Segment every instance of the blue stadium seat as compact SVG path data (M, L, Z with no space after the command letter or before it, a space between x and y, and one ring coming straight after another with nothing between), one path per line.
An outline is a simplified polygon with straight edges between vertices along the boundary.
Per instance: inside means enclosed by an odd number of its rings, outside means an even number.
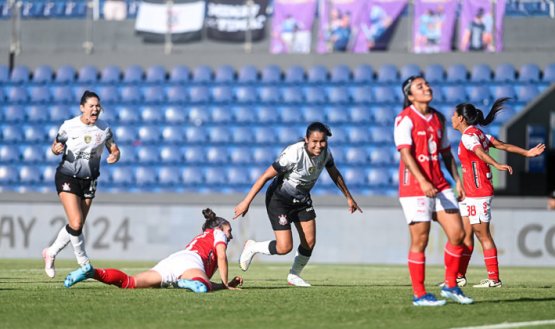
M143 98L142 92L138 86L133 86L127 85L120 89L120 98L122 102L133 103L137 103L142 102Z
M189 110L188 117L188 121L198 126L202 125L202 124L210 122L210 115L206 107L202 106L194 106L196 107L191 107Z
M300 123L303 121L302 114L297 107L291 106L287 106L283 107L279 107L278 109L279 115L281 119L280 121L283 123Z
M185 142L184 133L183 129L179 126L169 125L163 125L162 128L161 135L163 143L173 143L180 144L184 142Z
M394 103L398 102L397 98L397 94L395 91L394 87L387 86L383 85L373 88L373 97L376 102L389 103Z
M120 101L119 93L117 87L113 85L103 85L105 86L100 86L96 91L98 95L100 98L102 104L111 103L115 103Z
M370 112L372 116L372 121L376 124L387 126L393 125L395 117L395 114L391 112L391 108L384 106L373 106L370 108Z
M46 138L46 133L44 129L43 125L23 125L22 128L25 141L25 142L32 143L48 141Z
M206 155L206 159L207 163L212 164L226 164L230 161L229 160L228 148L226 147L208 146L210 147L205 148Z
M234 94L237 101L237 102L242 103L252 103L257 101L257 93L255 88L250 86L242 86L235 88Z
M513 64L507 63L503 64L499 64L495 69L494 81L499 82L512 82L516 80L516 70Z
M120 150L120 160L117 162L120 164L134 164L137 160L138 157L137 154L139 147L131 145L124 145L118 144L118 146ZM120 142L116 140L117 144L118 143Z
M207 132L203 128L199 127L189 126L185 128L185 138L188 143L206 143L208 140Z
M76 71L72 66L66 65L62 65L56 70L55 81L55 82L60 83L72 83L75 81L76 77Z
M259 106L254 109L254 114L251 114L251 116L255 116L256 120L257 123L264 124L268 124L275 123L279 121L279 113L276 107L270 106ZM238 121L237 116L236 117L236 121Z
M54 73L52 67L48 65L41 65L37 67L36 67L33 73L33 83L48 83L52 82Z
M41 172L42 182L44 182L51 183L55 181L55 178L56 168L52 166L42 166L41 168Z
M544 68L543 73L542 81L544 82L551 83L555 82L555 63L551 63Z
M122 73L120 67L115 65L108 65L101 70L100 78L100 82L102 83L109 84L115 84L120 82L122 75Z
M346 83L350 82L352 78L351 75L351 69L346 65L342 64L334 66L331 70L330 75L330 81L334 83Z
M20 105L5 105L2 110L1 113L3 113L2 118L2 122L15 123L17 123L24 122L26 118L25 113L24 107Z
M366 184L366 175L364 169L361 168L348 166L344 170L344 177L349 186L358 187L365 186Z
M420 76L423 74L422 73L419 66L415 64L405 64L399 69L399 73L400 79L401 82L412 76Z
M164 109L163 110L165 121L168 123L175 124L179 124L184 123L187 119L187 114L183 108L179 107L171 106L169 106Z
M324 83L328 82L328 75L329 75L328 71L326 67L322 65L317 65L310 67L307 72L307 81L311 83Z
M306 102L306 103L313 104L321 104L327 102L326 94L324 89L319 87L308 87L304 89L304 98Z
M535 83L540 82L541 70L539 66L535 64L531 63L527 64L525 64L521 66L519 72L518 81L523 82L528 82Z
M514 88L516 89L517 99L518 101L527 103L535 99L540 93L538 87L535 85L518 85Z
M369 160L367 150L363 147L347 147L345 150L345 161L350 164L352 165L363 164L367 164Z
M190 75L191 75L190 71L188 67L182 65L178 65L178 66L173 67L170 72L169 79L170 82L175 83L185 83L190 81Z
M282 74L281 69L279 66L275 65L267 65L262 69L261 76L261 81L264 83L276 83L281 81L282 79Z
M20 183L29 184L33 184L40 183L41 181L41 172L37 166L25 165L19 167L19 181Z
M361 106L355 106L350 108L349 109L348 115L350 118L350 122L361 123L368 123L372 121L372 114L369 107Z
M281 100L281 94L279 89L275 87L260 87L262 88L258 88L258 91L259 101L265 103L269 103L280 102Z
M164 103L166 100L165 96L166 94L164 90L165 89L160 86L146 86L143 90L144 102L152 104L159 103Z
M71 103L76 102L78 103L79 101L74 95L70 87L66 86L53 86L52 91L53 101L57 103Z
M187 186L194 186L202 184L204 181L204 177L202 170L198 167L194 167L186 166L181 169L181 181Z
M370 126L369 131L369 139L374 143L382 145L389 143L392 144L393 142L393 132L391 127Z
M116 141L119 143L132 143L136 141L137 139L137 132L135 128L132 126L126 125L124 126L119 126L114 129L114 134L116 137Z
M61 122L68 119L72 117L72 113L70 112L70 108L67 106L59 105L55 105L50 107L49 108L46 114L44 114L48 116L49 121L54 122L61 124Z
M235 106L231 108L235 122L243 124L249 124L255 122L256 122L256 114L259 114L255 111L253 112L252 108L249 106Z
M399 75L396 66L391 64L384 64L378 68L376 80L379 82L384 83L395 83L399 82Z
M468 73L466 67L462 64L455 64L451 65L447 68L446 81L452 83L466 82L468 79Z
M304 137L305 133L304 129L299 129L299 127L290 125L288 126L282 126L275 128L277 137L279 143L283 145L290 144L294 143L300 140Z
M330 103L335 104L344 104L349 103L351 102L349 90L345 87L333 87L328 90L328 96Z
M231 147L233 148L229 148L229 157L231 161L232 164L248 164L252 163L252 157L251 153L250 148L246 147Z
M223 103L227 103L232 102L234 98L234 94L232 88L228 86L213 86L211 89L212 101L214 102Z
M258 81L258 72L257 68L251 65L247 65L240 68L238 74L238 79L237 77L238 82L243 83L254 83Z
M369 142L369 132L366 126L352 126L347 129L347 130L349 141L350 143L354 144L361 143L365 143Z
M488 126L488 128L492 127L496 125L500 125L506 122L511 119L517 114L515 110L509 105L504 106L503 110L499 112L496 116L494 123L490 126ZM495 134L496 137L499 134Z
M127 84L131 84L140 83L143 81L144 72L142 67L138 65L130 65L124 69L123 76L123 83Z
M302 107L300 110L303 120L308 123L317 121L320 122L325 122L325 112L323 111L322 110L320 106L311 106L307 107Z
M289 67L285 72L284 77L284 81L288 83L303 83L305 80L305 72L304 68L298 65L296 65Z
M9 81L9 76L10 74L8 66L3 64L0 64L0 84L4 85L5 84Z
M157 84L166 82L167 76L167 75L165 67L161 65L154 65L148 67L145 73L145 82L149 83L153 83Z
M443 90L443 94L446 102L453 103L458 103L466 101L467 97L465 88L461 85L460 84L456 85L449 85L444 87Z
M148 164L157 164L160 160L159 154L157 146L137 146L136 151L137 160L141 165Z
M210 101L210 91L207 87L203 86L197 86L189 88L189 98L190 102L197 103L204 103Z
M374 73L372 67L366 64L362 64L354 68L353 73L353 81L359 83L364 83L373 82L374 80Z
M348 143L349 137L348 139L347 129L340 126L336 127L333 127L332 132L332 136L331 136L333 143L333 144L344 143Z
M207 83L212 81L212 77L213 73L212 69L208 66L204 65L200 65L200 66L194 68L192 74L192 81L198 83Z
M233 117L231 111L226 107L228 106L213 106L215 107L210 107L208 111L210 114L211 120L213 123L220 124L224 124L229 123L233 121Z
M327 120L324 120L332 124L336 124L334 123L340 124L344 123L349 122L349 114L347 110L347 109L342 106L329 106L325 108L325 112Z
M424 76L426 80L430 83L444 82L445 78L445 71L442 65L438 64L429 64L424 70Z
M135 107L128 105L120 105L111 110L116 114L117 118L118 121L124 124L128 124L135 123L140 121L140 116L138 116Z
M286 87L281 89L282 102L291 104L302 103L304 100L304 96L302 92L303 91L298 88L292 87Z
M127 186L135 183L134 171L131 167L125 166L114 166L110 168L110 182L117 186Z
M218 67L217 67L215 72L214 81L220 83L230 83L235 81L236 79L236 74L235 70L232 66L228 65L222 65Z
M274 152L272 148L266 147L256 147L252 149L252 159L256 164L265 165L269 166L276 158L278 154Z
M8 164L21 161L20 160L20 150L16 145L12 144L0 144L0 163L7 164Z
M204 175L205 183L209 185L213 185L218 188L220 188L226 184L227 177L225 175L225 168L211 167L209 167L204 169Z
M228 143L232 140L232 136L230 131L229 130L226 126L211 126L204 128L207 130L208 138L209 142L213 144L218 143Z
M165 89L166 91L166 98L168 102L173 103L179 103L186 102L188 99L188 95L187 88L186 88L182 86L170 86Z
M399 182L399 172L398 168L391 168L389 169L388 170L388 175L390 183L393 186L398 186ZM398 153L397 151L396 153Z
M254 135L251 128L249 127L236 126L232 126L230 127L231 131L231 142L235 143L240 144L252 143L254 140Z
M272 144L276 142L277 141L277 137L275 132L273 128L267 127L256 127L255 129L254 127L254 132L255 142L263 145Z
M7 87L6 91L7 101L11 103L24 103L28 102L29 97L28 92L26 87L22 86L13 86L11 87Z
M77 82L84 84L89 83L96 83L99 75L98 70L95 66L91 65L87 65L80 68L78 74Z
M162 167L159 167L156 174L158 183L164 186L176 186L181 184L181 177L179 168L174 166L166 166Z
M248 169L244 167L229 167L225 169L225 173L226 179L227 184L238 185L248 185L252 184L252 183L249 178Z
M352 88L351 89L351 97L354 103L359 104L365 104L373 102L372 91L371 87L365 86L360 86Z
M23 84L29 82L30 78L30 71L28 67L23 65L16 65L13 69L10 75L10 80L12 83Z
M485 85L482 84L480 85L469 86L467 89L468 100L472 103L473 103L477 106L490 104L491 98L490 89Z
M249 179L251 182L255 182L264 172L266 168L264 168L257 166L252 167L248 168L249 174Z
M489 65L485 64L476 64L471 68L470 81L475 83L490 82L492 79L493 73Z
M187 164L202 164L206 162L206 152L204 148L204 146L190 146L185 148L183 153L184 159Z
M40 103L48 103L50 102L52 97L48 88L49 87L41 86L34 86L36 87L31 87L29 88L30 100L31 102Z
M380 168L369 168L366 173L367 180L366 178L366 180L370 186L375 187L381 187L386 186L390 184L390 178L389 180L390 175L387 170L388 169Z
M396 150L395 149L389 146L387 147L372 147L369 149L369 153L370 163L373 165L385 165L393 163L393 159L392 152Z
M160 108L153 106L143 106L139 108L140 117L143 122L148 123L159 123L163 121L164 120L162 111Z
M514 88L512 84L506 84L502 85L496 85L492 86L492 94L494 99L497 99L502 97L506 97L515 98L516 94Z
M155 125L147 125L145 126L140 126L138 130L138 134L139 140L143 143L159 143L161 140L161 134L159 126Z
M18 171L15 166L5 165L0 165L0 183L7 184L17 182L19 174Z

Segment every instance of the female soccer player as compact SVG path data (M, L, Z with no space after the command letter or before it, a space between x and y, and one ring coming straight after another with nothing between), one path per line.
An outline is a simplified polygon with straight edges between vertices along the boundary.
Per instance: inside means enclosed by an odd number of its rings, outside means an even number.
M455 282L463 249L464 230L455 196L441 170L439 159L440 155L449 171L455 180L457 192L462 196L463 192L456 165L450 150L450 145L445 132L445 117L428 105L433 99L432 90L425 79L419 76L413 76L405 80L401 88L405 96L404 110L396 117L394 131L394 140L401 157L399 172L399 191L400 201L409 228L411 240L408 261L408 265L414 294L413 305L420 306L440 306L445 304L446 300L437 300L433 294L427 293L424 285L425 273L425 251L428 241L432 219L437 220L445 232L448 240L444 251L445 271L445 283L440 295L462 304L468 304L474 301L470 298L465 296Z
M93 278L103 283L115 285L121 288L131 289L138 288L162 288L172 286L187 289L199 293L222 289L235 289L243 283L243 279L239 276L234 277L231 281L228 281L228 264L226 252L228 243L232 238L232 231L229 221L216 215L211 209L207 208L202 211L205 221L202 227L202 233L198 235L182 250L174 253L161 261L150 270L131 276L116 269L95 269L89 274L80 268L69 274L64 283L68 288L87 278ZM209 281L217 269L219 269L222 284Z
M54 260L57 255L71 241L78 264L88 271L93 271L89 258L86 254L82 229L94 198L102 153L105 146L108 150L109 155L106 160L108 164L116 163L120 157L120 151L114 140L111 129L108 124L99 118L102 110L100 99L96 93L86 90L82 96L80 102L81 115L65 121L60 127L56 138L51 147L52 152L56 155L64 154L56 170L55 181L56 189L68 219L68 224L60 230L54 243L49 247L44 249L42 253L45 264L45 272L51 278L55 276Z
M275 236L275 240L260 242L248 240L240 256L240 267L245 272L249 267L253 256L257 253L269 255L284 255L289 253L293 247L291 223L295 223L300 239L300 244L295 258L287 278L288 283L294 286L307 287L311 285L299 276L310 259L315 244L316 232L315 213L312 203L310 192L324 168L346 197L350 213L362 211L351 195L340 172L336 167L331 153L328 147L327 138L332 135L330 129L322 123L314 122L308 126L304 140L289 146L284 150L273 164L258 178L245 198L234 208L235 218L246 214L252 201L256 195L269 180L274 179L266 193L266 208Z
M507 171L512 175L512 168L505 164L500 164L488 154L489 147L493 147L501 150L518 154L527 157L534 157L540 155L545 149L545 145L541 143L528 150L509 144L503 143L491 135L487 135L479 129L477 125L486 126L494 121L495 115L503 109L503 105L510 98L500 98L495 101L488 115L484 118L483 113L472 104L464 103L457 105L451 120L453 128L461 132L462 136L459 145L458 153L462 168L465 197L460 204L460 211L463 218L465 231L464 248L463 255L457 279L459 286L464 286L466 282L465 274L474 248L474 242L473 235L476 235L482 246L485 264L487 269L488 279L483 280L474 288L484 288L501 287L502 283L499 277L497 250L490 231L491 207L494 191L491 179L490 165L499 170Z

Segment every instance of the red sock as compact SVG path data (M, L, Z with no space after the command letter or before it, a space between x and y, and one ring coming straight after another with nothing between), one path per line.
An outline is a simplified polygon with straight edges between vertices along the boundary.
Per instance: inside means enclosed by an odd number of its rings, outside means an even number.
M447 242L444 251L445 275L445 283L448 288L456 287L456 279L460 264L461 256L463 252L463 245L454 246Z
M197 281L198 281L202 283L206 286L208 291L211 291L212 289L211 283L208 281L207 281L201 277L195 277L190 280Z
M106 269L96 268L94 275L94 279L104 283L114 285L126 289L134 289L136 285L134 277L130 276L123 272L119 270L115 269Z
M459 268L458 277L465 277L466 275L467 270L471 257L474 247L475 246L471 246L463 245L463 252L461 256Z
M488 274L488 279L495 281L499 281L499 270L498 266L497 249L495 248L491 248L493 249L483 250L484 258L485 263Z
M422 252L409 252L408 261L408 266L412 284L414 294L416 297L420 297L426 294L426 290L424 285L425 273L425 254Z

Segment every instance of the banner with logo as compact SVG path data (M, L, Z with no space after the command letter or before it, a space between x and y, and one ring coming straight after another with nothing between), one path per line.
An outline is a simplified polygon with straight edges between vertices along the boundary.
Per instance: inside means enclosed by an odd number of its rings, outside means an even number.
M249 5L249 1L225 0L207 0L207 15L206 20L207 36L212 39L216 40L236 42L244 42L246 37L246 31L249 30L251 34L251 41L259 41L263 39L265 34L265 27L267 19L267 12L268 0L253 0Z
M271 39L270 52L275 54L280 53L310 53L312 33L311 32L316 12L317 0L299 0L295 1L287 0L274 0L274 11L272 21L272 34Z
M143 41L148 42L164 42L167 32L171 32L172 42L183 42L201 40L201 32L204 24L205 2L197 0L174 0L174 5L168 6L164 0L144 0L140 3L135 24L135 30L143 37Z
M399 20L401 14L408 4L408 0L368 0L362 14L360 25L360 29L362 33L358 33L358 39L356 45L355 52L366 52L378 50L386 50L392 37L395 27Z
M367 48L364 38L359 38L359 34L363 33L360 27L367 3L365 0L319 0L319 10L320 23L317 49L317 53L343 52L355 52L356 49Z
M462 2L462 6L460 15L459 34L459 49L462 51L475 51L498 52L502 51L503 47L503 23L505 8L505 0L499 0L495 1L496 7L492 5L491 1L477 0L467 0Z
M452 50L452 41L454 33L457 6L458 0L414 0L413 37L413 51L416 53L429 53L448 52Z

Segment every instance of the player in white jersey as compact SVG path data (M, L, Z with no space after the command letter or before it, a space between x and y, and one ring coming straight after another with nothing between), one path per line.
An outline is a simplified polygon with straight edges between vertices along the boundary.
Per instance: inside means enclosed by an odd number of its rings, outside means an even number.
M92 267L85 250L82 229L96 192L96 181L99 175L100 159L105 146L108 150L107 163L112 164L118 161L120 157L120 151L114 140L112 132L108 124L98 118L102 110L100 103L100 99L96 93L86 90L82 96L80 102L81 115L64 122L59 129L58 134L51 147L52 152L56 155L64 154L56 172L55 181L57 192L68 219L68 224L60 230L54 243L49 247L43 250L42 255L45 262L45 272L50 277L55 277L54 261L56 256L67 244L71 243L78 263L82 268L92 271Z
M88 278L93 278L103 283L117 286L125 289L173 287L187 289L199 293L203 293L220 289L235 289L243 283L243 279L239 276L235 276L232 280L228 280L227 244L232 238L232 231L229 221L216 215L211 209L207 208L202 211L205 221L202 227L202 233L196 236L184 249L174 253L161 261L151 269L131 276L117 269L94 269L92 273L86 273L80 268L69 274L70 280L66 281L69 287ZM210 281L217 268L220 272L221 284Z
M327 126L319 122L314 122L308 126L304 140L287 147L273 164L258 178L245 198L234 208L235 218L246 214L252 201L256 195L263 187L267 181L274 179L266 194L266 209L275 234L275 240L259 242L252 240L247 241L240 257L240 266L243 271L247 270L255 253L271 255L284 255L289 253L293 247L291 223L295 223L301 243L298 248L296 256L287 278L289 285L306 287L310 285L299 276L301 272L308 262L315 244L316 232L315 220L316 216L312 203L310 192L324 168L346 197L350 212L362 211L350 193L341 174L336 167L331 153L328 147L327 138L332 134Z

